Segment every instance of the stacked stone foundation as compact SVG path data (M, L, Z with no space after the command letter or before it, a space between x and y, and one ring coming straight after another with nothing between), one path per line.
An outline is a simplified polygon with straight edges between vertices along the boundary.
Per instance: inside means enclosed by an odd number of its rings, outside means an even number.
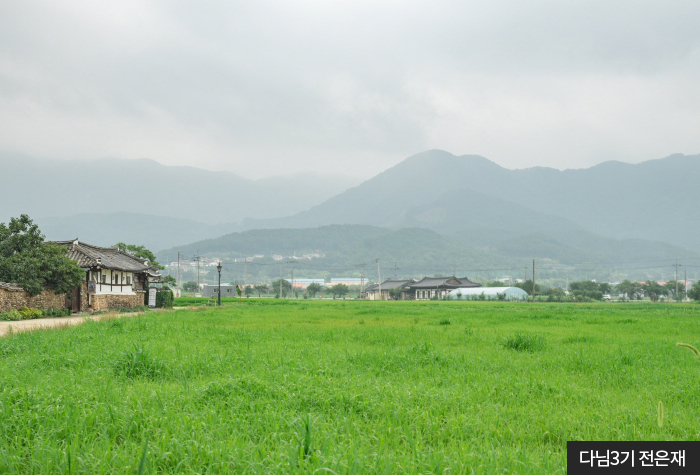
M0 288L0 312L5 312L14 309L18 309L22 307L36 308L45 310L54 308L56 309L65 308L66 301L65 294L56 294L51 290L45 290L32 298L26 291L13 291Z
M120 308L130 308L144 305L144 292L137 292L133 295L112 295L104 294L90 295L90 309L94 311L103 311Z

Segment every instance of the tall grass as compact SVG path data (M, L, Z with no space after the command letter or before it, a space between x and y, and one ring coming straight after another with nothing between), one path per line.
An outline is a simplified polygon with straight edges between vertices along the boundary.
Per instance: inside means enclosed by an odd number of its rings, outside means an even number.
M420 302L286 301L242 299L244 304L146 315L86 324L59 330L17 334L0 339L0 474L169 473L307 473L369 474L384 473L566 473L566 440L697 440L700 411L697 361L675 348L676 342L697 334L698 306L515 304L504 302Z

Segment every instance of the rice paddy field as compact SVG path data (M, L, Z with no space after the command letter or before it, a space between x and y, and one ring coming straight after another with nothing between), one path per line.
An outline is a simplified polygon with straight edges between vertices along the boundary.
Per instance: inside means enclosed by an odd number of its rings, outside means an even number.
M485 302L430 302L294 301L245 299L219 308L198 308L112 319L64 329L15 334L0 339L0 474L79 474L166 473L171 474L286 473L321 474L566 473L566 440L700 440L700 359L676 342L700 345L700 306L681 304L536 304Z

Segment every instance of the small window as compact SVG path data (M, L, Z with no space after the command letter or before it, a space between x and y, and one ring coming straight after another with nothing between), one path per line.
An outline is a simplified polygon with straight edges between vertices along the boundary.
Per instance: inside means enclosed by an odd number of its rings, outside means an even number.
M106 275L102 274L101 277L101 283L106 283Z
M129 285L131 284L131 278L132 277L128 276L126 278L126 284Z

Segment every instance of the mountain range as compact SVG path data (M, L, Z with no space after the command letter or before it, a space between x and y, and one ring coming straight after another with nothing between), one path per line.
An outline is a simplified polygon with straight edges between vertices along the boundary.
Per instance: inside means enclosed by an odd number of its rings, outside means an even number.
M567 234L581 230L616 239L642 239L665 242L700 252L700 244L696 238L700 232L700 189L696 186L700 175L700 156L673 155L666 158L634 164L607 162L587 169L565 170L538 167L518 170L506 169L483 157L474 155L456 156L442 150L432 150L411 156L392 168L305 211L288 217L264 220L245 219L242 223L243 228L313 227L331 223L402 227L419 225L440 232L486 234L490 240L504 232L512 236L536 232L549 233L554 226Z
M357 179L341 176L306 173L289 176L274 176L258 180L250 180L227 171L219 172L184 166L166 166L149 159L50 160L4 152L0 156L2 182L0 189L0 223L23 212L35 218L58 217L62 218L82 214L134 213L192 220L209 224L232 223L249 216L267 218L290 215L309 208L358 183Z
M2 155L4 184L0 191L3 213L15 216L24 211L34 217L49 239L79 239L104 245L130 241L154 249L207 248L210 239L221 236L232 254L243 251L239 244L248 240L247 230L262 230L257 238L270 243L275 234L289 236L292 229L309 229L304 239L322 241L329 250L333 239L328 236L330 225L361 225L385 229L380 234L402 229L426 229L446 240L442 245L454 252L454 242L476 263L493 263L538 258L569 265L593 264L611 266L633 261L699 258L700 246L695 237L700 233L697 180L700 175L700 156L674 155L637 164L606 162L588 169L560 170L538 167L511 171L477 155L456 156L442 150L430 150L413 156L357 186L349 179L304 175L252 181L228 172L214 172L188 167L169 167L147 160L52 161ZM431 240L424 236L409 239L412 253L418 252L418 243ZM261 246L257 252L283 252Z

